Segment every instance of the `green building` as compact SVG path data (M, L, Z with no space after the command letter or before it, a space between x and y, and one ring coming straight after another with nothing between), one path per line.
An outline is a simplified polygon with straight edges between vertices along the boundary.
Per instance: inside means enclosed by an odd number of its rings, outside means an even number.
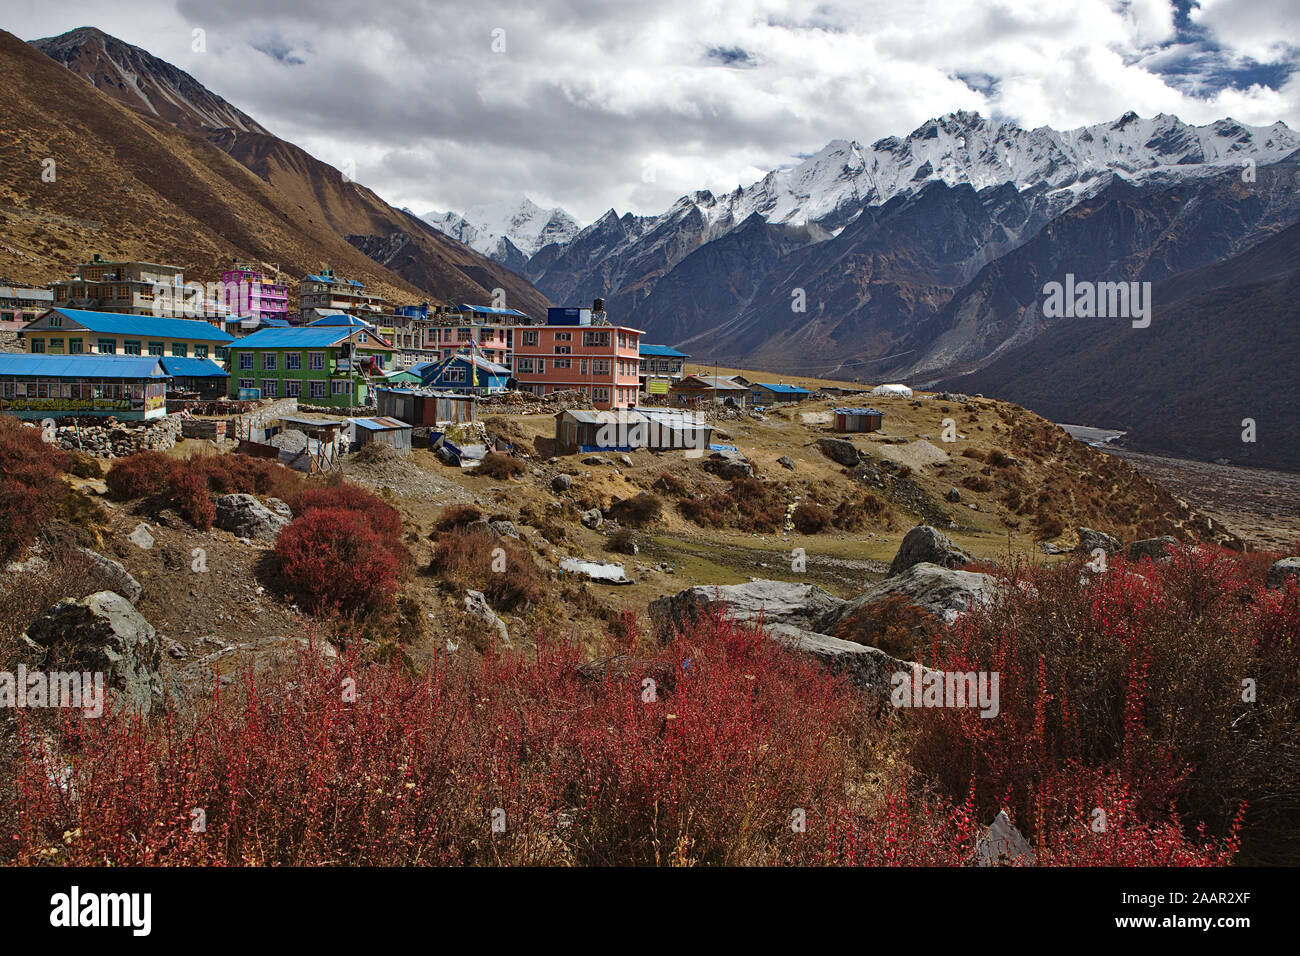
M230 396L234 397L295 398L306 404L345 408L366 405L370 397L370 380L382 375L394 349L368 325L359 323L263 329L233 342L229 347Z

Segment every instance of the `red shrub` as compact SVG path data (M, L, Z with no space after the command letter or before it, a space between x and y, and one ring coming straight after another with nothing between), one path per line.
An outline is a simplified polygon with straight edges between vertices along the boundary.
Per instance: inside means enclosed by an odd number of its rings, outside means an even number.
M387 538L396 539L401 533L402 522L399 512L385 501L363 488L343 482L335 482L326 485L306 489L292 499L289 504L295 516L302 516L312 509L341 509L353 511L363 515L375 531Z
M175 470L170 479L168 491L171 502L184 518L200 530L209 530L215 518L215 507L209 493L207 481L198 469L181 467Z
M156 451L140 451L114 461L105 479L110 496L116 500L127 500L146 497L166 492L178 467L179 462Z
M304 512L280 532L274 550L284 588L310 611L347 613L378 609L396 593L400 561L392 540L376 529L366 513L338 508L313 508Z
M791 520L794 527L801 534L810 535L819 533L831 525L832 517L831 513L821 506L811 502L802 502L794 508L791 514Z
M42 440L40 429L24 425L9 416L0 416L0 560L9 560L31 545L40 529L66 494L66 488L59 476L70 464L71 456L57 446Z

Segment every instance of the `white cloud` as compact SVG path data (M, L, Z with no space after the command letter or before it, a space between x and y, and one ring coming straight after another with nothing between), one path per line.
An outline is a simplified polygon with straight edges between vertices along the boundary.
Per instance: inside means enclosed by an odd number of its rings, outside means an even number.
M726 192L835 139L904 135L927 119L959 108L1031 125L1070 127L1112 119L1130 108L1146 116L1163 110L1200 123L1230 114L1242 122L1300 124L1300 93L1294 80L1280 88L1228 89L1197 97L1194 80L1175 86L1158 72L1178 56L1160 49L1176 38L1169 0L931 0L809 4L785 0L563 0L559 2L374 0L227 0L218 18L203 0L151 0L155 15L124 20L107 4L74 0L73 9L23 10L15 27L27 39L90 23L174 62L273 130L333 164L355 161L358 178L395 204L418 210L453 209L525 193L540 203L562 205L587 222L608 208L656 213L698 187ZM1203 0L1195 21L1226 47L1225 57L1278 58L1278 37L1300 36L1294 2L1267 0L1243 8L1226 0ZM208 53L190 52L190 27L208 29ZM504 29L505 52L493 52L493 30Z

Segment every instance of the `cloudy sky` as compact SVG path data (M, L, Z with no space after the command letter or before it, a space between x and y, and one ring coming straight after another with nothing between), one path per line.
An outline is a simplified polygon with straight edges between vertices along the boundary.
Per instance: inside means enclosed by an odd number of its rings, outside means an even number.
M840 138L869 143L885 135L906 134L929 118L963 108L1025 125L1067 128L1112 119L1131 109L1146 117L1162 111L1199 124L1227 116L1255 126L1281 120L1300 129L1300 4L1293 0L856 0L822 3L757 0L224 0L61 0L57 3L0 0L0 25L26 40L93 25L176 64L279 135L354 175L390 202L423 213L527 195L539 204L564 206L584 224L609 209L655 214L698 187L727 192ZM194 30L204 30L205 50L195 51Z

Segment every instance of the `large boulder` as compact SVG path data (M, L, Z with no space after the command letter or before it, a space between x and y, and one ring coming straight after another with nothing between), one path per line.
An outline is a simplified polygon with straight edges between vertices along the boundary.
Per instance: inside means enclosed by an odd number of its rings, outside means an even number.
M865 692L882 704L889 704L895 674L912 675L917 665L894 658L879 649L788 624L777 623L764 627L767 636L791 648L814 657L833 673L844 673L855 687ZM929 668L922 668L922 673L929 673Z
M975 854L975 866L980 867L1010 865L1031 866L1035 865L1035 855L1031 846L1021 833L1011 822L1005 811L1000 811L990 826L986 829L977 842Z
M219 528L233 533L239 537L271 542L275 540L281 530L289 524L289 519L271 510L250 494L230 494L219 497L216 502L216 523Z
M725 479L750 478L754 476L754 470L752 465L741 452L731 450L725 450L712 453L703 465L705 469Z
M993 575L952 569L929 563L914 565L902 574L886 580L813 620L814 629L829 633L858 609L894 597L902 597L909 603L930 612L949 624L971 608L991 602L999 585Z
M572 478L570 475L561 473L554 476L551 480L550 485L553 491L557 493L561 493L569 491L572 486Z
M817 447L827 458L847 468L851 468L858 464L861 456L857 447L851 442L845 439L827 438L817 440Z
M1279 589L1284 587L1288 580L1300 581L1300 557L1290 556L1279 560L1270 567L1267 577L1267 587L1271 589Z
M508 629L505 623L494 611L481 591L473 590L467 590L464 600L464 608L467 614L481 621L497 638L503 644L509 645L509 636Z
M143 589L139 581L133 577L121 563L97 552L84 547L77 549L90 565L102 583L110 590L125 597L132 605L136 604L142 595Z
M739 620L755 620L761 617L767 623L791 624L806 627L815 619L825 616L845 602L815 585L800 583L758 579L738 585L695 586L651 602L649 609L652 615L672 626L683 626L697 619L701 612L716 608Z
M39 654L39 666L46 671L69 671L103 673L106 686L116 689L118 702L145 714L165 703L162 669L162 644L155 630L125 597L110 591L100 591L79 600L67 599L61 601L34 622L22 637L28 647Z
M900 575L918 563L929 563L948 568L958 568L972 563L972 559L946 536L931 526L923 525L912 528L905 536L891 565L889 576Z
M1121 541L1110 535L1090 528L1080 527L1077 532L1079 541L1076 550L1082 553L1091 554L1100 549L1107 553L1115 553L1122 549Z
M1128 545L1126 552L1127 559L1131 561L1137 561L1148 557L1156 561L1168 560L1168 548L1178 548L1179 542L1173 536L1164 536L1136 541Z

